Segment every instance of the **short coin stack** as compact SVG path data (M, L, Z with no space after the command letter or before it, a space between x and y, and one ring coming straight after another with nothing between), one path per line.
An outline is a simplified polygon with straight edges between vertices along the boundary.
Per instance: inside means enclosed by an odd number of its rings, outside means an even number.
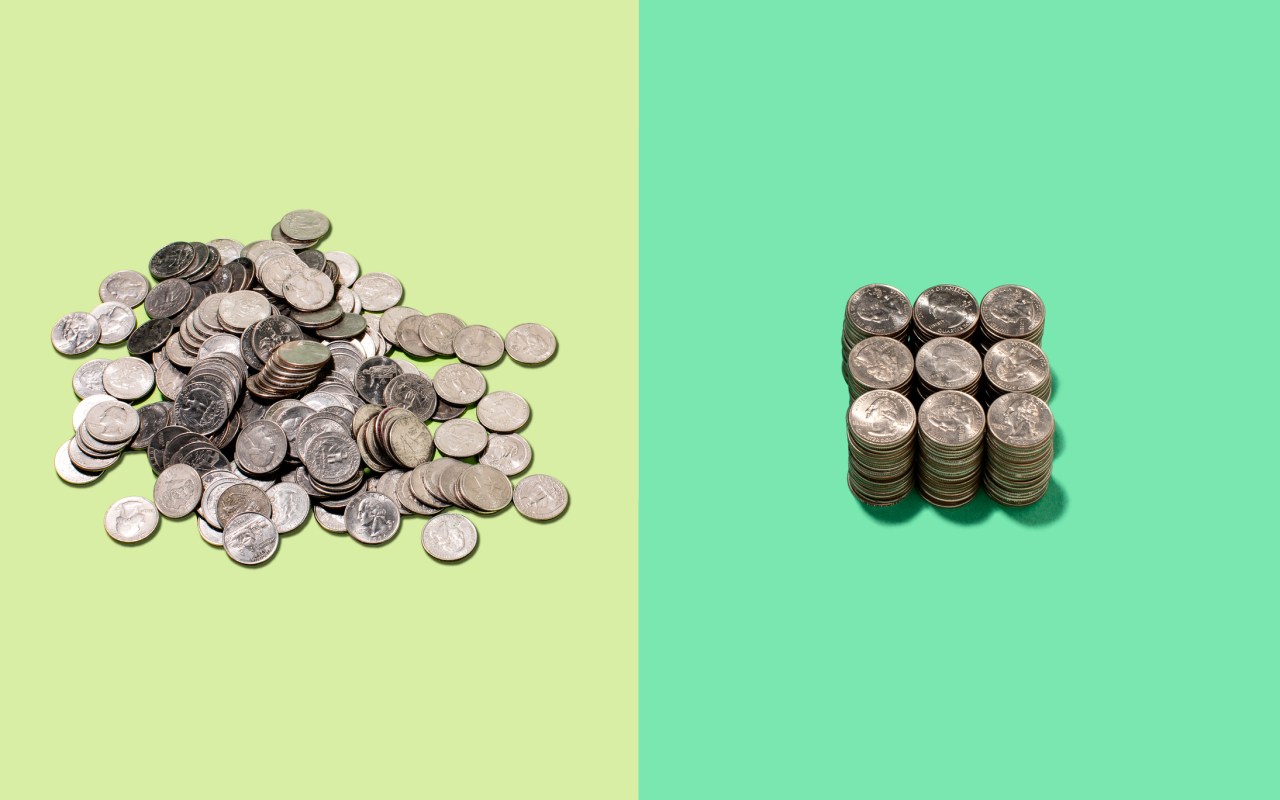
M987 419L987 449L984 483L987 493L999 503L1010 506L1024 506L1039 500L1046 492L1050 481L1054 448L1054 417L1047 404L1039 398L1022 392L1002 395L991 404Z
M515 392L492 392L481 370L509 356L517 364L542 364L556 355L555 334L538 323L521 323L503 334L443 312L425 314L399 305L404 287L389 273L363 274L354 256L314 248L331 231L327 216L312 210L287 213L272 230L270 239L243 245L232 239L170 243L152 255L149 268L156 285L136 270L112 272L99 286L100 305L91 313L74 312L57 321L50 336L56 351L72 356L127 338L128 358L85 360L71 380L81 400L72 417L76 435L57 450L54 467L62 480L76 485L95 481L127 451L144 452L157 477L152 501L131 495L113 504L104 521L108 534L121 542L140 542L155 532L161 516L176 519L195 512L198 534L240 564L262 564L276 553L281 535L300 528L311 515L321 527L372 546L386 542L398 532L403 515L432 516L422 531L422 547L437 560L457 561L476 548L476 527L462 515L440 513L450 507L491 515L513 504L521 515L540 522L561 516L569 503L565 486L550 475L529 475L512 484L532 463L532 447L517 431L530 421L529 403ZM389 357L395 347L416 358L458 358L428 377L414 361ZM431 424L453 423L444 436L451 457L437 457ZM156 388L167 399L134 408ZM151 319L138 326L132 309L142 304ZM478 421L462 416L476 406Z
M866 504L882 506L895 504L908 495L913 484L916 437L916 413L909 399L900 393L888 390L872 390L861 395L852 404L847 415L849 458L848 485L854 495Z
M855 291L847 301L844 322L842 359L846 361L853 346L863 339L873 336L884 336L904 341L907 337L911 315L911 304L906 295L896 288L882 284L870 284Z
M947 337L939 337L924 343L916 355L916 397L922 401L936 391L953 390L976 396L982 374L982 360L977 350L968 341Z
M964 505L975 496L981 483L984 448L985 414L979 401L966 393L945 389L932 395L922 402L918 413L919 451L917 485L923 498L935 506L954 507Z
M845 363L845 378L848 385L851 398L855 398L868 391L875 389L889 389L905 395L909 393L914 373L914 359L908 347L897 339L876 336L861 340L851 348Z
M1045 321L1045 306L1037 294L1028 288L1011 283L991 289L981 300L979 347L985 353L995 342L1007 339L1023 339L1039 345L1043 334Z
M983 368L985 379L985 398L988 405L1001 395L1014 392L1026 392L1048 402L1052 391L1052 375L1047 358L1039 346L1029 341L1018 339L1007 339L995 343L988 350L983 360Z
M940 336L952 337L969 341L978 330L979 310L977 302L972 295L962 287L944 284L931 287L920 294L913 306L911 336L913 346L917 349L925 343Z

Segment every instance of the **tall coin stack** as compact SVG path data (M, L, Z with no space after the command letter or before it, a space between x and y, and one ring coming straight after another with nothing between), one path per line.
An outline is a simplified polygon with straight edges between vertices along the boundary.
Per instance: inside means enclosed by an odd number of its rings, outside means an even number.
M914 359L908 347L897 339L876 336L861 340L851 349L845 363L844 375L848 385L851 399L874 389L888 389L905 395L909 393L914 373Z
M851 348L860 341L871 336L885 336L905 342L911 317L911 304L906 295L896 288L882 284L869 284L858 289L847 301L844 324L842 360L847 362Z
M970 341L978 330L979 316L978 304L972 294L962 287L944 284L931 287L920 294L913 307L911 331L912 346L917 349L925 343L939 337L952 337Z
M915 358L917 380L915 385L917 398L921 401L938 391L957 390L976 397L982 373L982 358L972 344L964 340L948 337L939 337L923 343Z
M1043 351L1035 344L1029 341L1017 339L997 341L987 352L983 361L985 381L984 399L989 404L1002 394L1014 392L1026 392L1048 402L1052 391L1052 379L1049 363Z
M984 450L985 416L982 406L973 396L953 390L944 390L931 395L922 402L918 414L918 432L919 446L917 485L923 498L931 504L941 507L957 507L968 503L977 493L981 481Z
M1039 345L1043 334L1045 319L1045 306L1037 294L1028 288L1017 285L1009 284L995 287L983 297L980 307L980 327L979 346L984 353L996 342L1007 339L1023 339Z
M847 415L849 456L848 485L855 497L868 505L885 506L899 502L909 494L914 480L914 460L916 440L916 412L909 399L900 393L888 390L872 390L861 395L851 405Z
M1039 398L1022 392L1001 395L991 405L987 415L986 458L983 481L987 492L995 501L1008 506L1023 506L1032 504L1044 495L1050 482L1053 456L1054 417L1047 404Z

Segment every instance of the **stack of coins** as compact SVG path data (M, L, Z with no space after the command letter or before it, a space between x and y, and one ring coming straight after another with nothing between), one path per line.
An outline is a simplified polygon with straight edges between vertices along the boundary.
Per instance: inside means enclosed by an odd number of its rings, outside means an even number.
M916 413L909 399L900 393L888 390L871 390L858 397L850 407L847 418L849 455L848 486L856 498L869 505L886 506L899 502L909 494L914 480Z
M917 376L915 385L917 398L921 401L938 391L953 390L976 396L982 373L982 359L977 350L967 341L949 337L939 337L924 343L916 355L915 363Z
M882 284L869 284L855 291L847 303L844 323L842 359L847 361L851 348L860 341L870 336L883 336L905 341L908 332L911 315L911 304L906 295L894 287Z
M1053 453L1054 418L1047 404L1039 398L1026 393L1018 392L1001 395L991 405L987 415L986 458L983 482L988 494L999 503L1010 506L1026 506L1039 500L1047 490L1051 476Z
M908 347L897 339L876 336L864 339L853 346L846 359L844 373L851 398L855 398L868 391L875 389L885 389L895 391L905 395L909 393L914 371L914 360Z
M1007 339L1023 339L1039 345L1043 334L1045 319L1045 307L1038 295L1030 289L1017 285L1009 284L994 288L985 295L980 306L980 329L979 344L984 354L995 342Z
M985 379L985 400L989 404L1002 394L1014 392L1026 392L1048 402L1052 391L1052 380L1050 367L1046 356L1037 345L1029 341L1017 339L1008 339L997 342L990 347L982 361Z
M55 458L56 464L70 464L73 468L68 474L83 473L83 479L70 482L77 483L88 483L97 479L106 469L115 464L138 432L140 424L139 414L132 406L104 394L98 394L85 399L77 409L73 419L77 434L60 448Z
M979 311L977 302L971 294L962 287L944 284L931 287L920 294L913 307L911 333L912 346L917 349L925 343L939 337L952 337L970 341L978 329Z
M271 352L262 371L249 378L247 386L249 393L260 399L270 400L290 397L312 386L332 360L332 352L322 344L312 341L301 340L282 343Z
M985 415L981 404L970 395L951 390L944 390L931 395L922 402L918 414L919 448L917 485L923 498L931 504L941 507L957 507L968 503L976 494L981 483L984 448Z
M397 467L412 469L430 460L434 452L433 434L412 411L399 407L383 407L375 405L366 405L356 412L353 424L357 444L363 460L376 472L386 472Z

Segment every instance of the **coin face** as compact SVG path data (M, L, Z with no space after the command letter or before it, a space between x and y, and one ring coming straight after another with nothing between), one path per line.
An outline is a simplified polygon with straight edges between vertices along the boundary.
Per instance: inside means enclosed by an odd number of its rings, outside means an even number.
M150 364L137 357L126 357L112 361L106 367L102 375L102 384L107 393L121 400L128 401L138 400L149 395L154 387L154 372Z
M916 355L916 370L921 379L934 387L942 389L959 389L970 386L978 380L982 370L982 361L976 349L964 340L952 338L940 338L927 341Z
M100 333L99 342L103 344L113 344L126 340L134 330L136 326L136 318L131 306L119 302L109 301L101 304L93 309L91 313L98 322Z
M100 328L97 319L89 313L75 312L62 317L54 326L51 335L52 344L57 351L66 355L76 355L92 349L99 342Z
M118 500L110 506L105 517L105 530L112 538L122 543L134 543L142 541L154 533L159 523L159 512L151 502L142 497L132 496Z
M264 418L250 424L242 429L236 441L235 452L236 463L247 472L254 475L267 475L281 466L288 454L288 438L284 430L278 423Z
M137 411L128 405L113 398L93 405L84 418L84 429L97 441L112 444L128 442L138 431L140 422Z
M973 397L965 393L951 390L944 390L931 395L922 402L918 414L918 424L921 435L935 442L952 445L965 445L979 440L985 433L985 416L981 403Z
M352 284L351 289L359 299L364 309L377 312L384 311L399 303L403 295L403 288L399 280L393 276L383 273L369 273L360 277Z
M512 328L508 333L505 340L505 349L512 359L520 363L531 365L544 363L552 358L557 348L557 340L553 333L545 326L535 323L525 323Z
M326 251L324 255L326 260L333 263L337 266L343 287L351 287L360 275L360 268L357 260L351 254L341 251Z
M223 530L223 547L230 558L240 564L253 565L264 563L276 552L279 542L278 532L269 518L261 513L243 513L228 521Z
M495 329L481 325L473 325L462 328L455 336L453 343L456 355L461 361L476 366L489 366L498 362L505 353L504 339Z
M71 462L70 455L70 447L74 442L63 442L56 452L54 462L56 472L60 479L67 483L74 485L83 485L94 482L100 477L100 473L82 471Z
M446 355L455 355L454 341L457 334L467 325L459 318L449 313L434 313L424 317L421 321L415 319L410 330L415 331L423 343L430 352ZM407 334L403 338L407 338Z
M303 457L303 462L312 478L328 484L338 484L348 480L358 472L361 461L355 442L348 437L337 433L322 433L311 440Z
M524 478L515 488L513 495L513 502L518 512L526 518L541 521L551 520L563 514L568 505L568 493L562 482L550 475L536 474Z
M280 231L290 238L300 241L310 241L317 240L327 235L330 229L330 222L326 215L320 212L308 209L302 209L289 212L282 217L279 224Z
M997 335L1003 337L1019 337L1026 336L1040 329L1043 325L1045 317L1044 305L1038 295L1026 287L1010 284L994 288L984 296L981 305L981 316L984 325Z
M506 507L511 502L513 490L509 478L496 468L483 464L467 466L458 479L458 491L467 506L481 513L495 513Z
M1043 400L1026 393L1010 393L999 396L991 405L988 411L987 423L993 437L999 442L1016 447L1033 447L1044 444L1052 438L1054 427L1054 418L1048 406Z
M962 287L944 284L928 288L918 297L913 309L914 321L923 329L936 336L963 336L974 330L978 322L978 304L972 295Z
M508 391L500 391L487 394L477 404L477 418L484 427L496 433L512 433L524 427L529 421L531 414L530 406L522 396Z
M310 513L310 498L302 487L295 483L281 482L273 485L265 491L272 508L271 519L279 534L285 534L295 530L304 524Z
M106 390L102 382L102 376L105 368L112 362L108 359L93 359L80 364L73 376L73 389L78 396L83 399L92 395L105 394Z
M1050 376L1049 364L1042 350L1036 344L1020 339L1005 339L997 342L990 347L984 359L984 371L988 380L1002 392L1029 392L1044 383Z
M849 299L846 309L846 317L861 330L869 335L890 336L905 329L911 316L911 303L902 292L891 286L880 284L870 284L857 290Z
M422 531L422 545L427 554L440 561L456 561L466 558L476 547L478 540L478 534L474 525L469 519L457 514L441 514L427 522Z
M451 364L440 368L436 373L432 381L436 393L448 402L461 405L468 405L476 402L485 394L487 383L482 373L470 365L464 364Z
M480 459L480 463L493 467L508 477L519 474L529 467L532 459L532 451L528 442L518 434L496 434L488 438L488 445Z
M110 274L101 283L99 287L99 296L101 301L105 303L110 302L120 303L134 309L144 301L150 289L150 284L145 276L135 270L122 270Z
M202 498L203 486L199 473L192 467L186 464L174 464L165 468L157 478L153 492L156 507L161 514L172 519L179 519L194 511Z
M879 444L893 443L907 439L915 431L916 417L914 408L909 400L899 393L887 390L872 390L862 395L852 404L848 413L848 424L851 431L864 440Z
M915 366L911 353L906 345L895 339L877 336L864 339L856 344L850 351L849 360L850 371L854 379L865 387L889 389L901 386L910 379Z
M441 424L435 433L434 439L436 448L446 455L457 458L464 458L477 455L484 451L489 442L489 435L486 429L478 422L468 419L454 419Z
M357 495L348 505L343 515L347 532L354 538L365 544L381 544L391 539L399 529L400 515L398 504L388 496L375 492L368 492Z
M404 408L422 421L429 419L434 414L438 400L436 390L432 381L419 374L401 374L390 379L383 389L383 400L386 405Z

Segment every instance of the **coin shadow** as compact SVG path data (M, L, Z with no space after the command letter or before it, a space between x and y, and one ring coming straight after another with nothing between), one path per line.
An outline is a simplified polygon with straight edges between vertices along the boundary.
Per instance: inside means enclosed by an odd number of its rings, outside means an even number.
M1001 506L1002 511L1013 520L1023 525L1034 527L1049 525L1059 520L1065 515L1068 505L1068 495L1057 478L1052 478L1045 494L1039 501L1027 506L1013 507Z
M437 564L446 567L455 567L469 562L477 553L481 549L483 542L483 537L477 536L476 543L473 549L464 557L460 559L449 561L437 559L429 553L424 550L424 555Z
M962 506L952 508L934 507L934 511L943 519L964 526L981 524L991 517L995 510L996 503L982 491L978 491L977 495L969 502Z
M1050 376L1052 387L1050 399L1060 396L1062 387L1060 372L1050 367Z
M858 505L864 514L879 522L891 525L898 525L908 523L920 513L926 503L914 489L908 496L901 501L891 506L873 506L858 501L856 497L850 495L851 500Z
M1055 459L1064 453L1066 448L1065 443L1065 435L1061 426L1055 418L1055 426L1053 439L1054 455Z

